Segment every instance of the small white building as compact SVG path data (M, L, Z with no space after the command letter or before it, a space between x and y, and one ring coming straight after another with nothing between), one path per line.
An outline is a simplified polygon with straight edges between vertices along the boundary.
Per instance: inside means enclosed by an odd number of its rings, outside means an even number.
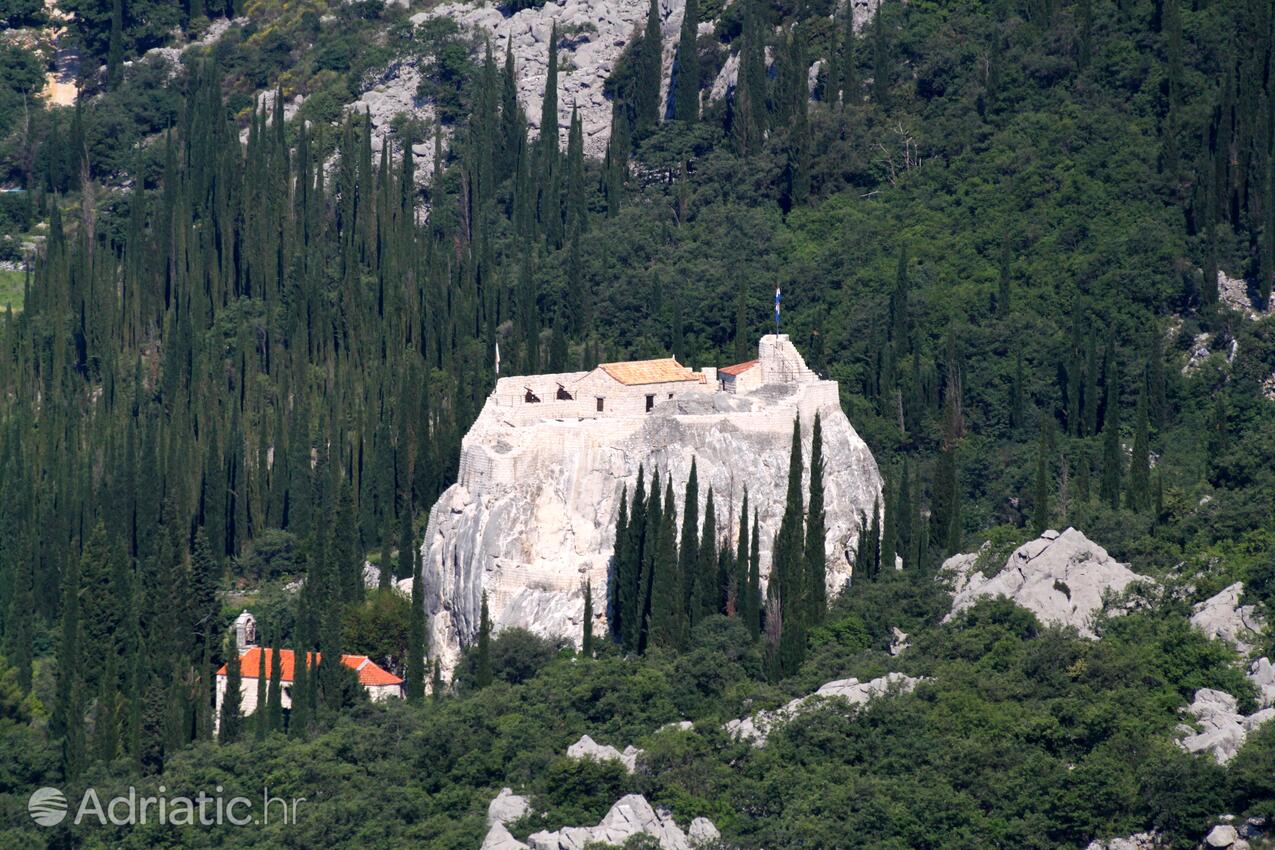
M759 358L724 367L718 370L719 382L720 387L723 391L734 394L744 394L762 386L762 369Z
M273 673L277 654L280 666L281 704L284 709L290 709L295 671L295 652L290 649L275 650L256 646L256 622L246 609L234 622L235 637L239 653L241 714L247 716L255 713L258 704L259 680L263 667L267 684ZM340 657L342 664L356 672L360 684L374 702L404 698L404 680L382 668L365 655L344 655ZM228 683L228 667L224 663L216 674L216 708L215 723L219 723ZM321 653L309 653L307 663L312 670L321 660Z

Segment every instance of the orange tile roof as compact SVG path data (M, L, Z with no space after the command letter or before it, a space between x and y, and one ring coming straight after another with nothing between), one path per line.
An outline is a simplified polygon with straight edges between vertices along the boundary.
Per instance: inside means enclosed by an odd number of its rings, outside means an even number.
M703 374L697 374L691 369L678 363L674 357L650 360L600 364L600 368L618 382L628 385L635 385L703 380Z
M381 686L402 684L403 680L382 668L364 655L342 655L341 660L343 665L357 672L360 684L367 686ZM260 669L261 653L265 653L267 678L273 674L274 650L251 646L240 658L241 675L246 678L257 676ZM280 680L284 682L294 682L295 664L294 650L282 648L279 652L280 664ZM310 664L316 664L321 661L321 653L309 653L307 657ZM224 663L217 672L218 677L227 675L227 667Z
M733 376L737 376L747 371L760 363L758 359L752 360L729 366L720 368L718 373Z

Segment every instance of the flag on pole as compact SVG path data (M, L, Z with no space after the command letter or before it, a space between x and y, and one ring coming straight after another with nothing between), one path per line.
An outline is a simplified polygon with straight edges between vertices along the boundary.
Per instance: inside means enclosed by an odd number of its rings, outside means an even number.
M778 334L780 322L781 304L782 297L780 288L777 286L775 294L774 313L776 332Z
M496 341L495 348L495 373L498 378L500 371L500 356L499 345Z

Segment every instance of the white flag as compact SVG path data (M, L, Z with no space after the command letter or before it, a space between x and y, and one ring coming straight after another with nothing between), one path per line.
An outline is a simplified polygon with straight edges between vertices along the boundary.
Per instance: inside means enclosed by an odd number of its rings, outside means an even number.
M496 376L499 376L500 370L500 357L499 344L500 343L496 342L495 347L495 372Z

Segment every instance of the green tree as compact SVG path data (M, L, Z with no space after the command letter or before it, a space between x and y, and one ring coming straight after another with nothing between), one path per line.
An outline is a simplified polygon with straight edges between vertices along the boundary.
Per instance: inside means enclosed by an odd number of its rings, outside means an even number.
M475 652L475 662L474 683L476 688L484 688L491 684L493 680L491 657L491 634L492 628L489 615L487 595L485 590L482 595L480 614L480 619Z
M805 540L805 561L807 592L809 599L809 613L812 623L822 622L827 612L826 582L827 578L826 546L827 530L824 491L824 466L821 417L816 411L812 433L809 496L806 517Z
M406 669L405 673L407 698L412 701L419 701L423 699L425 686L426 644L426 623L422 558L418 547L411 545L415 555L413 561L411 604Z

